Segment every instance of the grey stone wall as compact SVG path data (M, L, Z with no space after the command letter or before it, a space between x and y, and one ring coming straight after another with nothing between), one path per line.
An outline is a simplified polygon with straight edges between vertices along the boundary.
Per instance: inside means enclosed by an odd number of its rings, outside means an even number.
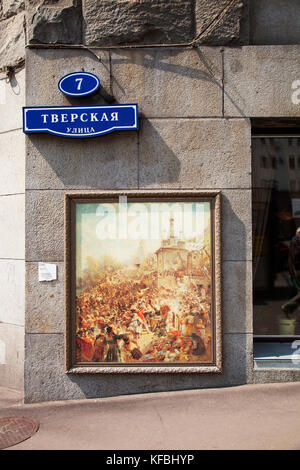
M0 178L0 214L5 222L0 232L1 307L0 312L0 384L22 389L23 377L24 288L24 260L26 256L26 342L25 385L27 401L115 395L140 392L238 384L251 381L283 380L279 372L253 371L252 351L251 186L250 117L292 117L299 114L298 106L291 101L292 83L299 78L299 46L239 47L244 44L299 44L299 2L295 0L110 0L0 0L0 71L21 65L25 55L25 44L55 44L97 46L133 44L167 44L189 42L196 38L199 47L103 51L70 49L28 49L26 58L27 104L35 106L76 104L59 93L56 84L62 75L82 68L100 76L106 100L110 95L118 103L139 102L140 115L140 131L117 133L86 141L71 141L44 135L26 137L26 180L24 184L25 164L24 137L21 132L20 109L24 102L24 71L0 77L0 131L2 167ZM222 224L223 316L224 372L220 375L183 375L71 376L64 373L64 312L63 247L64 235L63 200L65 191L89 191L105 189L141 189L145 188L218 189L222 191L223 209ZM58 281L42 285L37 279L37 264L40 260L58 263ZM24 251L24 192L26 183L26 255ZM293 380L298 376L296 372L286 371L284 380ZM105 99L98 96L91 104L106 103Z
M26 267L27 274L25 374L25 394L27 402L88 397L101 397L133 393L231 385L264 380L264 371L256 372L253 367L252 346L251 145L250 116L294 116L299 109L292 101L292 82L298 78L299 62L299 46L245 47L241 49L206 47L178 49L174 48L106 51L98 49L93 52L79 50L28 49L26 59L27 105L61 105L76 104L58 92L57 83L61 75L81 69L95 73L101 78L104 94L112 95L117 103L139 102L140 128L138 132L120 132L88 140L72 140L46 135L31 135L26 138ZM78 192L108 189L216 189L222 191L222 260L223 374L157 375L148 374L102 375L66 374L64 368L64 197L66 191ZM38 283L37 264L40 260L58 264L58 280L51 283ZM100 95L94 99L86 99L85 104L100 104L106 102ZM289 371L285 380L295 380L295 372Z
M246 2L241 0L186 0L130 0L126 1L112 0L55 0L49 1L45 0L39 1L27 1L27 31L29 43L55 43L97 45L139 43L139 44L180 43L192 41L198 34L203 33L198 42L210 44L226 44L234 42L240 42L240 23Z
M0 374L0 385L22 390L24 379L24 336L25 260L25 201L25 137L21 130L22 122L22 117L20 112L21 106L25 104L25 73L24 69L8 80L5 74L0 74L0 158L1 162L0 185L0 216L1 220L0 237Z
M300 44L300 4L298 0L251 0L250 15L250 43L253 44L275 45L296 44Z
M271 45L298 44L300 40L300 6L298 0L121 0L34 0L26 2L27 18L27 37L29 43L62 43L66 44L105 45L139 43L137 44L180 43L189 42L196 38L198 44L215 45L243 45L252 44ZM24 2L16 0L5 0L4 3L12 3L15 9Z
M133 44L161 44L188 43L196 39L196 43L215 46L228 45L267 44L296 44L300 42L299 14L300 6L298 0L23 0L0 0L0 70L8 67L14 67L25 58L25 44L82 44L88 46L99 46Z
M139 132L122 132L84 141L72 141L45 135L33 135L27 138L26 203L26 255L27 277L25 391L27 401L118 395L118 394L243 383L247 381L247 373L251 374L252 340L251 299L246 294L247 287L251 290L251 232L250 149L250 123L243 117L225 120L223 112L223 60L220 48L204 48L192 50L145 50L108 53L100 50L95 51L100 60L87 51L29 50L27 56L27 105L62 105L71 103L57 89L57 82L62 75L82 67L98 75L106 92L112 94L118 102L138 101L141 113ZM234 279L234 293L224 289L224 373L220 376L202 375L167 376L161 375L82 376L66 375L64 369L64 286L63 282L64 242L64 220L63 201L65 191L158 188L206 188L223 189L223 265L225 286L229 279ZM57 262L58 266L58 281L47 284L37 282L37 261ZM51 81L47 87L41 85L51 76ZM39 81L34 80L39 69ZM159 87L153 88L153 83L160 83Z

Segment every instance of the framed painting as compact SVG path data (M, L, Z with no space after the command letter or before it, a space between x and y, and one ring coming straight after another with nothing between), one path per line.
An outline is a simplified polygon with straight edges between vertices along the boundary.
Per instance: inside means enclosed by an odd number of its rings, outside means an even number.
M145 191L133 192L107 191L102 193L66 194L66 260L66 372L81 373L134 373L147 372L161 373L221 372L221 322L220 249L220 194L215 192L187 191Z

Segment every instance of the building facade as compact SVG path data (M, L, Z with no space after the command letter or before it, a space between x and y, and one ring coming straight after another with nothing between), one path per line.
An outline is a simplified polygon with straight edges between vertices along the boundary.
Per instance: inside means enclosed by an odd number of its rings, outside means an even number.
M298 0L172 0L108 1L101 0L37 1L1 0L0 93L0 133L2 169L0 177L0 276L0 385L24 390L26 402L111 396L115 395L268 382L300 380L299 364L259 366L253 355L253 253L252 175L258 170L253 165L251 138L255 129L297 129L300 104L300 14ZM109 190L126 192L200 190L221 193L221 210L222 373L140 374L67 373L65 367L65 264L66 260L64 199L66 194L90 194ZM70 139L41 133L25 135L22 130L22 106L79 106L108 105L113 104L139 103L139 130L116 132L91 139ZM66 96L59 91L58 82L65 75L79 71L91 72L100 78L101 91L90 97L78 99ZM171 226L169 241L156 252L162 283L165 270L180 259L191 277L198 278L191 252L174 237ZM50 282L39 282L38 269L40 262L56 264L57 279ZM268 180L271 169L265 168L265 159L258 178ZM254 144L261 156L271 158L261 142ZM283 175L274 178L288 191ZM205 285L205 273L201 273L201 285ZM300 158L298 147L292 154ZM260 275L263 286L266 276Z

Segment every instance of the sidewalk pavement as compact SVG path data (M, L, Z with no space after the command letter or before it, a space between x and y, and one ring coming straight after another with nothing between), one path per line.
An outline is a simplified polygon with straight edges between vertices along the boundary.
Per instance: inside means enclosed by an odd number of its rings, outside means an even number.
M33 418L40 422L40 429L33 437L8 449L37 449L132 450L168 450L235 449L300 449L300 383L248 385L226 388L144 394L97 399L50 402L23 405L21 393L0 387L0 417L13 416L23 416Z

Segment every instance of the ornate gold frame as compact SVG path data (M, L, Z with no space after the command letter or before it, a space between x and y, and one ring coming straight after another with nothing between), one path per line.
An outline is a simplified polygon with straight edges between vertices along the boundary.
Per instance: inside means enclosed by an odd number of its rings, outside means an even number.
M142 373L222 373L222 340L221 317L221 193L217 191L185 190L123 190L117 191L69 192L65 194L65 361L66 373L83 373L87 374L104 373L129 373L133 374ZM170 364L153 366L153 364L108 365L100 363L77 365L74 360L74 302L75 298L74 291L74 259L75 255L74 210L74 202L79 201L116 199L120 196L126 196L132 199L137 199L142 202L152 200L186 201L192 198L211 202L212 261L213 301L214 323L214 359L211 364L203 365L195 365L195 363Z

